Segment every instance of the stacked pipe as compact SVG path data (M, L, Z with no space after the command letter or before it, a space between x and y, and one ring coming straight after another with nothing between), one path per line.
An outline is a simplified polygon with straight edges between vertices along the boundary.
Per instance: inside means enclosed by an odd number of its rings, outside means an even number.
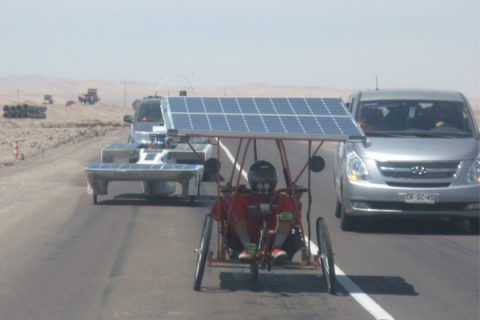
M22 105L11 105L13 106L4 105L3 110L3 118L23 118L46 119L46 113L47 107L35 105L24 104Z

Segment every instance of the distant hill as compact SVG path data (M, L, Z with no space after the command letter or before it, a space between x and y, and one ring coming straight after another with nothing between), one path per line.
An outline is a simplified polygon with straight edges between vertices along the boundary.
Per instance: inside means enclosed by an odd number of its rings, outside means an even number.
M177 95L180 90L187 90L189 96L303 96L340 97L346 100L351 91L338 89L307 86L296 86L260 84L249 84L233 86L211 87L197 87L193 88L167 84L159 88L155 83L126 81L86 80L75 80L39 75L33 75L19 76L13 75L0 77L0 104L16 103L17 95L20 102L41 103L45 93L53 95L56 103L64 103L69 100L78 101L78 95L87 91L88 88L97 88L101 103L130 107L134 100L150 95L154 95L157 89L159 95ZM470 102L476 110L480 110L480 98L470 98Z
M129 108L134 100L150 95L154 95L157 89L159 95L178 95L179 90L187 90L189 96L309 96L340 97L345 98L349 96L350 91L316 87L285 86L262 84L253 84L234 86L212 87L196 87L192 88L166 85L159 88L156 84L144 82L92 80L73 80L35 75L27 76L8 76L0 77L0 104L16 103L18 89L18 98L20 102L27 101L41 103L44 94L52 94L56 103L64 103L69 100L77 101L79 94L86 92L88 88L97 88L101 102L122 106L126 104Z

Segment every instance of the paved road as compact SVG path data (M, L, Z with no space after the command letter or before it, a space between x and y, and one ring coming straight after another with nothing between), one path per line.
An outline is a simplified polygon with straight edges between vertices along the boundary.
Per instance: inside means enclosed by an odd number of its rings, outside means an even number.
M193 207L181 201L145 199L138 196L140 189L138 183L112 183L110 196L100 197L101 205L94 206L85 192L85 177L81 171L68 178L76 192L57 191L47 206L38 208L39 214L21 224L8 239L0 236L0 319L36 320L97 319L375 319L371 314L342 288L336 296L326 294L319 270L277 270L261 273L258 283L251 283L248 268L207 268L202 292L193 292L192 287L195 257L193 250L198 244L203 220L210 204L210 197L205 196ZM327 169L313 177L314 202L312 220L319 215L326 217L336 255L335 262L359 288L395 319L479 319L479 237L468 233L466 227L445 222L415 221L382 221L365 223L361 232L342 232L333 213L335 207L331 173L333 153L327 145L322 153L327 161ZM291 142L287 147L294 167L297 171L305 160L305 145ZM275 152L274 144L262 143L259 149L259 157L270 159ZM225 157L221 165L227 169L231 167ZM226 140L227 147L233 151L234 143Z

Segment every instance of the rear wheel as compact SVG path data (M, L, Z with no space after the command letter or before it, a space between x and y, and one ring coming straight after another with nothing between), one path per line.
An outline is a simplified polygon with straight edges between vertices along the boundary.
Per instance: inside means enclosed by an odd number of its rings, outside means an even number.
M317 241L319 249L318 255L321 265L322 272L324 276L324 280L329 293L334 294L336 286L336 280L334 260L332 246L331 241L326 223L322 217L319 217L316 221Z
M198 254L197 259L195 272L194 279L194 284L193 289L196 291L200 291L202 281L206 263L207 259L212 229L213 220L213 216L209 213L205 218L200 244L199 248L195 250Z

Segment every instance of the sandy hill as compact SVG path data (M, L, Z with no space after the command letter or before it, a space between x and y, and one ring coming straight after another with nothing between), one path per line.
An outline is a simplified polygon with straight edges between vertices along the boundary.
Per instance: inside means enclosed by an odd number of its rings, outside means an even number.
M86 92L88 88L97 88L99 96L102 102L119 106L131 106L133 100L157 93L161 95L177 95L180 90L187 90L189 95L202 96L309 96L338 97L347 98L350 92L346 90L312 87L285 86L261 84L253 84L234 86L227 86L207 88L197 87L192 88L176 84L159 86L153 83L124 81L80 80L72 80L36 75L34 76L14 76L0 77L0 103L5 104L16 103L17 99L21 102L28 101L38 103L42 101L44 94L52 94L57 103L62 104L69 100L77 101L79 94Z

